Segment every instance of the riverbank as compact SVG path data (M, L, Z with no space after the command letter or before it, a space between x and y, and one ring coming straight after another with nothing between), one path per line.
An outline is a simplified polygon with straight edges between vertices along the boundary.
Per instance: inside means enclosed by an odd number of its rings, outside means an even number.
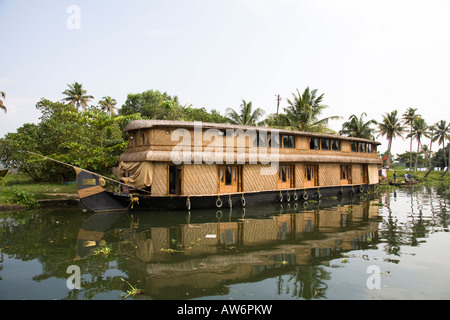
M426 172L422 171L416 171L418 172L410 171L404 167L399 167L387 170L387 180L383 180L382 182L394 182L393 176L395 171L397 175L397 181L404 181L404 177L405 173L407 173L413 176L414 180L418 180L422 184L441 183L441 182L445 183L450 184L450 174L445 174L442 178L443 171L431 171L428 177L424 178Z
M38 205L46 207L46 206L65 205L76 205L79 201L75 182L63 183L47 183L49 182L38 183L34 182L31 178L24 174L8 174L0 181L0 211L6 211L17 210Z

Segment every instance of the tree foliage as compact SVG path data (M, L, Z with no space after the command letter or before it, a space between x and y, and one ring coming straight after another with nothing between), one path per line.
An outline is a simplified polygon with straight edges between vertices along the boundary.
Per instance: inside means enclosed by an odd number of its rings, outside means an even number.
M165 92L163 93L157 90L148 90L141 93L133 94L128 94L126 101L119 111L119 115L129 115L139 113L143 119L175 120L186 121L197 121L223 123L227 122L227 118L221 115L218 111L213 109L211 112L207 112L205 108L193 108L192 105L181 105L177 96L172 96Z
M350 119L342 124L342 129L339 133L342 135L347 135L351 137L363 138L368 139L374 139L373 133L375 129L370 126L377 123L374 119L364 122L363 118L368 115L364 111L359 118L353 114L348 118Z
M251 101L249 102L242 100L241 108L238 112L231 108L227 108L226 111L229 122L233 124L242 125L256 126L260 118L264 115L265 111L261 108L257 108L253 110L253 106Z
M332 120L340 119L340 116L333 116L322 118L321 117L322 112L329 107L323 103L323 98L324 94L318 95L318 89L311 90L308 86L301 94L297 88L296 93L292 93L292 98L287 100L288 105L284 109L284 113L274 114L269 115L265 122L269 126L292 130L327 133L336 133L331 129L328 126L329 121Z
M4 165L11 167L18 167L24 172L31 176L35 181L68 181L74 178L74 173L72 169L27 153L29 151L47 156L54 159L106 175L111 174L111 167L118 165L118 156L126 150L127 146L122 131L123 127L132 119L141 118L137 115L112 117L103 112L98 108L92 107L85 111L78 112L76 106L42 99L36 106L42 113L39 124L26 124L17 129L17 133L8 133L0 142L0 152Z

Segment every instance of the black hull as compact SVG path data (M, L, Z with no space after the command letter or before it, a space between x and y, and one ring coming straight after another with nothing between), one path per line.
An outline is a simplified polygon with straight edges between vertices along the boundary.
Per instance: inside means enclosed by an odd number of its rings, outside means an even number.
M266 191L247 193L231 194L204 196L150 196L142 194L119 194L106 191L102 194L95 195L81 199L82 203L95 212L110 211L111 206L115 211L120 210L156 211L165 210L178 210L217 209L241 208L252 206L261 206L273 204L291 204L331 197L346 198L359 197L370 189L374 189L377 185L355 185L357 186L329 187L325 187L309 189L305 189L276 191ZM101 201L97 202L97 197Z
M115 193L105 190L102 186L104 182L101 177L87 171L79 170L77 173L77 184L79 197L82 204L89 209L95 212L104 212L137 210L144 211L167 210L179 210L216 209L239 208L255 206L261 206L273 204L283 204L303 202L313 200L319 200L323 198L336 197L343 198L359 196L366 192L370 189L374 189L377 185L368 185L368 184L348 186L337 186L290 190L279 190L216 195L194 196L153 196L144 194L132 193Z

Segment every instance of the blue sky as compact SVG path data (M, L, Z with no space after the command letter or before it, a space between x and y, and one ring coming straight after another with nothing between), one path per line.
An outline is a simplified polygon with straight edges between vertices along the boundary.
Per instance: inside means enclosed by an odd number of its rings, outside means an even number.
M401 115L408 107L414 107L430 124L442 119L449 121L450 91L450 2L445 0L414 1L324 0L202 0L129 1L0 0L0 40L0 90L6 93L7 114L0 112L0 137L27 122L38 122L40 115L34 105L43 97L52 100L61 100L68 83L80 82L97 101L109 94L122 106L128 93L138 93L150 89L163 91L179 97L181 103L218 110L223 114L227 107L238 108L242 99L253 102L254 106L263 108L268 114L276 111L276 94L282 95L282 108L297 89L303 91L308 85L324 94L324 101L329 107L323 116L340 115L344 120L330 122L331 127L338 131L351 114L367 113L369 118L381 120L381 114L397 109ZM72 4L80 9L80 29L69 29L66 22L72 15L66 11ZM409 149L409 142L397 140L393 149L394 154ZM383 138L379 138L384 152L387 144Z

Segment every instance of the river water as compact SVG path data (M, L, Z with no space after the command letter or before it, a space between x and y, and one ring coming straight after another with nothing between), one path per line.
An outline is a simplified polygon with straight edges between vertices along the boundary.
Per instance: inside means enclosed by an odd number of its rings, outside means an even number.
M135 212L94 214L80 208L39 209L0 214L0 299L109 299L162 299L166 300L203 299L232 300L361 299L450 299L450 272L449 193L436 187L417 187L410 189L398 189L380 192L359 198L248 208L183 212ZM141 291L134 295L131 286Z

